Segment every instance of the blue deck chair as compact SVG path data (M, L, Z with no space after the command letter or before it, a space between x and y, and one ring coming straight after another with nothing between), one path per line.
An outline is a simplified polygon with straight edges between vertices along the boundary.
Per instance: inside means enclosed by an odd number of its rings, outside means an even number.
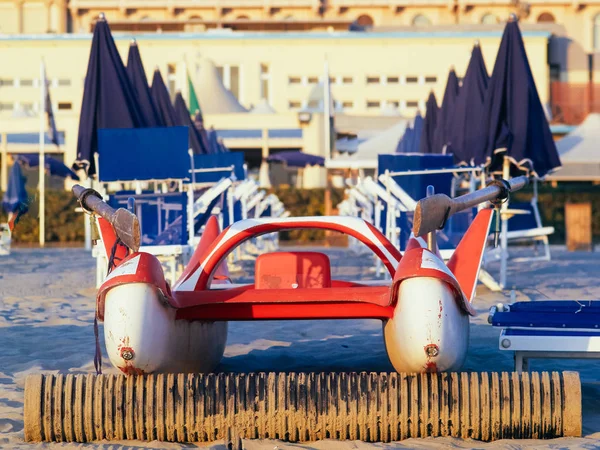
M189 180L191 164L188 152L188 127L169 127L165 128L98 129L98 180L104 186L110 183L136 185L136 190L122 190L108 196L108 202L114 206L122 206L131 197L135 199L143 238L141 249L156 256L169 267L171 283L175 281L177 270L186 264L193 250L187 239L190 225L187 212L189 197L189 191L184 184ZM163 187L154 191L142 190L142 184L152 184ZM158 238L167 228L172 228L168 241L163 233L159 243ZM97 271L98 278L103 279L102 270ZM164 186L171 186L166 193ZM179 219L179 226L172 226ZM98 264L102 263L99 257Z
M502 329L499 339L499 348L503 351L515 351L515 371L528 370L528 359L554 358L593 359L600 358L600 301L549 300L551 301L540 301L518 302L508 305L498 305L491 308L488 322Z
M454 179L454 174L450 172L442 173L422 174L421 171L428 170L434 171L442 169L460 169L455 167L452 155L432 154L381 154L378 161L378 179L384 189L388 189L383 180L386 173L392 173L391 178L399 189L390 189L390 193L395 196L398 201L405 204L404 210L388 211L388 206L384 201L381 210L383 227L382 231L388 235L392 235L386 227L393 226L398 230L398 240L397 244L400 250L404 250L411 234L414 209L418 200L426 196L427 186L432 185L436 194L441 193L452 197L454 193L453 183ZM438 232L438 246L443 256L448 256L452 253L476 214L476 207L467 211L455 215L450 218L443 229ZM393 175L394 173L403 172L408 173L412 171L417 172L413 175ZM387 220L390 216L394 220Z

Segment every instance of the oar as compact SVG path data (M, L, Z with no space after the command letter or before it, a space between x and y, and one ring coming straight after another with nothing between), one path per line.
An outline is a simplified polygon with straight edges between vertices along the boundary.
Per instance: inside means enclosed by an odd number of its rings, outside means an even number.
M413 232L415 236L423 236L426 234L443 228L448 218L454 214L473 207L481 203L488 201L497 201L507 197L508 193L519 190L528 184L528 178L524 176L520 176L509 180L504 183L500 182L492 184L485 188L453 199L443 194L437 194L420 200L417 205L414 216L413 225Z
M83 187L79 185L74 185L72 191L76 198L80 201L82 208L95 213L109 222L112 226L118 238L128 247L135 252L139 251L140 243L140 228L139 221L136 215L124 208L115 209L102 200L102 197L95 190Z

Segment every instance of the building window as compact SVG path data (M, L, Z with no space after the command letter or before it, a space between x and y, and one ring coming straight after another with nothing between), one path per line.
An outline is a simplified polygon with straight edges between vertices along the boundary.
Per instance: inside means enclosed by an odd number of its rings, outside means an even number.
M560 64L550 64L550 72L549 70L550 77L550 81L560 81L561 68Z
M498 17L493 14L487 13L489 14L484 14L481 19L481 23L483 24L487 24L489 25L498 23Z
M0 111L12 111L14 107L15 106L11 103L0 103Z
M63 87L67 87L71 86L71 80L69 79L58 79L58 86Z
M426 76L425 79L425 83L437 83L437 77L435 76Z
M34 84L32 79L20 79L19 82L20 87L33 87Z
M297 101L289 101L288 103L289 109L295 110L296 109L300 109L301 105L301 102Z
M387 83L390 84L398 84L400 80L401 79L397 76L388 76L387 79Z
M431 22L429 18L423 15L419 14L414 17L412 22L413 26L421 27L422 26L430 26Z
M270 79L269 64L260 64L261 92L261 98L264 99L269 100L269 91Z
M372 18L368 15L360 15L356 20L356 24L357 24L362 27L368 27L373 26L374 22Z
M240 69L238 66L226 65L217 67L218 74L222 81L224 86L231 91L234 96L239 100L240 98Z
M71 110L72 108L72 103L70 102L59 102L58 105L58 110Z
M170 95L171 101L173 101L175 97L177 88L176 84L177 80L176 73L176 64L167 64L167 88Z
M288 77L288 83L291 84L300 84L301 82L301 77Z
M368 101L367 102L367 108L380 108L381 103L379 102L381 101L370 100Z
M342 102L342 108L345 109L349 109L353 108L353 102L351 101L346 101Z
M353 77L349 76L347 76L342 78L342 84L352 84L353 82Z
M12 86L14 85L14 81L11 79L0 79L0 86Z
M240 97L240 87L239 66L229 66L230 72L230 80L228 88L234 95L238 100Z
M419 102L417 101L407 101L406 104L407 108L417 108L419 106Z
M538 23L555 23L555 17L550 13L545 12L541 14L540 15L537 20Z
M308 77L308 84L317 84L319 82L319 78L317 77Z
M407 76L406 79L406 83L418 83L419 78L416 76Z
M366 78L367 84L379 84L380 82L380 77L378 76L367 76L367 80Z
M593 32L593 47L595 51L599 51L600 49L600 14L599 14L594 17ZM1 87L1 83L0 81L0 85Z
M396 100L389 100L388 99L387 104L395 108L399 108L400 104L400 102Z

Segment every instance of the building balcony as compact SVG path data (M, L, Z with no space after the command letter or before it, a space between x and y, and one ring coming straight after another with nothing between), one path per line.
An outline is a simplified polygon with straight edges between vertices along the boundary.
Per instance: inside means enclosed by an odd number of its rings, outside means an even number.
M71 0L69 4L71 9L86 9L117 8L123 10L133 8L163 8L167 9L186 8L210 8L214 9L233 8L259 8L263 9L280 8L304 8L319 9L322 5L321 0Z
M391 9L397 9L402 7L417 6L441 6L454 5L456 0L325 0L328 7L338 10L351 7L387 7Z

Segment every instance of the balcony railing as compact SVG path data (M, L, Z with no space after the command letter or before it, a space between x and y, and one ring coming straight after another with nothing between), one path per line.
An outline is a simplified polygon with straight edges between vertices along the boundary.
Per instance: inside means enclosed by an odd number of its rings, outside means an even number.
M145 7L152 8L160 7L169 8L183 8L187 7L214 8L246 8L250 7L263 8L278 8L285 7L296 8L300 7L309 8L313 8L321 6L322 0L71 0L69 4L71 8L109 7L118 8L141 8Z
M333 8L354 7L364 7L375 6L384 7L382 6L391 7L418 6L431 6L440 5L444 6L450 3L454 3L454 0L325 0L326 5Z

